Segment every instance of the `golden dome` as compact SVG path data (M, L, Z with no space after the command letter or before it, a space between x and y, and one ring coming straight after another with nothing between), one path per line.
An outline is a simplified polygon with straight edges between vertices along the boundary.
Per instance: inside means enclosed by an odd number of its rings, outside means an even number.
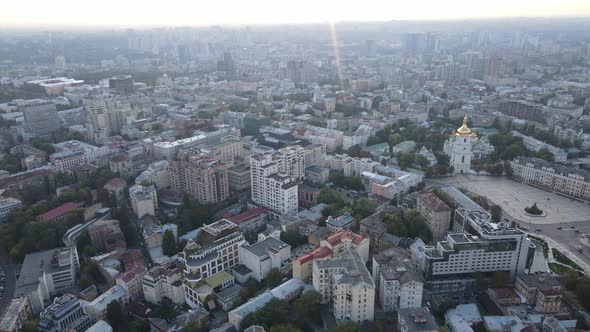
M456 131L456 135L459 136L476 136L475 132L472 131L467 125L467 116L466 114L463 120L463 125L459 128Z

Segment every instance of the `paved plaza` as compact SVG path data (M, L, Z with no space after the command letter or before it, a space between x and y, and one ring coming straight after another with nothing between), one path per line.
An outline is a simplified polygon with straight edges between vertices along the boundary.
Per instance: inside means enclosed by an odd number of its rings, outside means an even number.
M475 194L487 197L490 202L501 206L505 213L520 221L532 224L547 224L572 223L590 221L590 204L559 195L555 193L534 187L505 178L487 176L463 175L442 179L438 179L434 182L451 185L466 189ZM531 205L536 202L540 209L545 212L545 216L532 216L528 215L524 212L524 208Z

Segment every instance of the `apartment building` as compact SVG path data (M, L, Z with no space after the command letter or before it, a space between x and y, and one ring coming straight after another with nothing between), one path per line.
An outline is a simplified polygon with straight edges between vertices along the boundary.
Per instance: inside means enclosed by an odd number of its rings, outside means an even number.
M250 171L249 165L244 163L237 163L228 169L228 181L229 189L233 191L241 192L246 190L250 188L251 184Z
M174 160L170 161L170 171L171 185L173 190L179 193L184 193L190 195L202 204L214 204L226 200L229 196L228 165L221 161L202 153L197 150L184 150L178 153L178 157Z
M534 121L542 123L546 122L545 121L545 115L543 111L542 105L538 104L534 104L526 101L518 100L503 100L505 101L500 101L498 109L501 113L521 119Z
M560 312L561 307L563 286L559 277L548 273L542 273L540 274L519 274L516 279L515 285L515 289L525 297L527 304L535 306L536 311L547 314Z
M366 320L370 321L374 320L375 284L362 259L355 251L346 251L341 254L339 258L327 258L313 261L313 276L312 280L314 289L320 293L322 303L332 302L334 316L338 320L350 320L354 322L360 323Z
M359 158L351 157L345 154L343 155L337 154L332 156L328 156L326 160L326 165L331 169L337 171L342 171L345 176L360 176L364 172L373 172L374 167L380 165L378 162L376 162L369 158Z
M423 287L424 284L422 278L412 265L409 253L405 252L397 248L391 248L373 256L372 269L372 276L378 290L379 298L379 303L384 311L396 311L400 309L414 308L418 308L422 307Z
M50 139L53 133L59 130L60 126L59 119L57 115L57 107L52 101L37 99L29 100L17 107L19 111L23 112L25 127L32 136L46 139Z
M326 146L322 144L316 144L310 144L304 148L304 166L306 169L311 166L323 166L326 158Z
M229 271L236 266L240 264L239 257L239 249L245 242L244 236L238 230L238 226L225 218L211 224L203 226L196 242L192 240L188 242L184 249L179 255L179 261L184 267L183 271L184 275L183 285L186 303L193 308L199 307L200 303L197 290L200 281L218 273L222 271Z
M590 172L575 168L550 163L538 158L522 157L516 157L510 164L513 179L535 186L541 187L564 194L583 199L590 200Z
M279 214L285 214L298 211L298 181L303 178L304 174L303 169L303 150L300 146L298 149L293 149L294 153L287 153L283 156L282 149L277 153L273 153L257 154L250 157L251 193L252 200L256 203L262 206L274 211Z
M227 164L232 165L236 159L242 159L244 155L243 144L239 137L231 135L221 139L221 141L210 144L205 147L201 149L202 152Z
M145 186L135 185L129 188L129 194L131 206L137 218L141 218L146 215L155 216L158 208L158 201L157 190L153 185Z
M145 300L149 303L156 304L160 304L164 298L168 299L175 304L182 304L184 301L184 291L182 283L182 270L172 265L166 266L156 266L152 268L144 274L142 284L143 292Z
M434 240L441 240L449 229L451 220L452 209L432 192L427 192L423 193L416 194L416 207L426 225L431 232Z

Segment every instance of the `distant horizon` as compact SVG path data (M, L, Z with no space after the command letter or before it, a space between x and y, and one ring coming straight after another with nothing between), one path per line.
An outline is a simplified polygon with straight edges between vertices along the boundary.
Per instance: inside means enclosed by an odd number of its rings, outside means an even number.
M417 22L424 21L441 22L539 18L544 19L561 19L590 18L590 0L497 0L492 3L475 0L449 0L444 2L435 0L417 0L400 3L383 0L366 0L361 3L343 3L333 0L316 1L312 0L300 0L296 2L265 0L240 1L236 0L219 0L203 3L192 3L181 0L168 0L164 6L147 1L127 0L104 0L99 3L84 3L84 1L60 0L49 2L34 0L8 1L2 5L0 16L0 27L9 29L102 28L206 27L215 26L263 26L337 23L402 22Z
M380 20L353 20L331 21L295 22L271 23L230 23L208 24L180 24L176 25L154 24L137 24L133 25L113 24L88 24L84 25L78 24L59 24L55 23L45 24L11 24L9 25L0 23L0 28L15 31L22 31L42 29L47 30L116 30L139 29L166 29L189 28L197 29L218 27L227 28L262 27L285 26L309 26L329 24L343 25L352 24L374 24L403 23L414 24L418 23L439 24L458 22L472 23L502 21L524 21L545 20L549 21L572 20L588 20L590 24L590 14L588 15L566 16L523 16L489 17L450 18L446 19L402 19Z

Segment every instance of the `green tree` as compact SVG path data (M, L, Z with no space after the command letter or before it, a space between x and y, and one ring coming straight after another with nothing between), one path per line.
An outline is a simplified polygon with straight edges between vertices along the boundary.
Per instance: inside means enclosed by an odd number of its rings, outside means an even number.
M281 324L271 327L270 332L302 332L302 330L298 328L291 324L287 323L285 324Z
M334 332L358 332L360 331L360 327L357 323L351 322L345 322L347 323L342 323L338 325L337 326L333 331Z
M177 247L176 244L176 240L174 236L174 233L170 230L166 230L164 233L162 240L162 248L164 255L169 256L173 256L178 253Z
M281 284L283 277L283 275L279 268L273 268L266 277L265 280L265 285L270 288L273 288Z
M565 272L562 276L562 281L564 285L567 290L573 291L576 289L578 280L578 274L575 270L569 269L569 270Z
M502 208L498 205L492 205L491 207L491 211L492 221L494 221L496 223L500 222L502 217L502 212L503 214Z
M495 288L504 288L508 286L509 280L510 278L508 273L504 271L495 271L492 277L493 284Z
M398 156L398 161L400 168L405 169L409 168L410 167L414 164L415 158L415 154L413 153L400 153L399 158Z
M349 156L357 158L369 158L371 157L371 153L367 151L364 151L360 145L355 145L351 147L350 148L347 153Z
M29 319L25 321L23 328L23 332L38 332L39 330L38 326L39 322L39 319L37 318L32 318L34 319Z
M422 155L416 153L414 163L419 166L423 170L427 169L430 165L430 162L427 158Z
M115 331L121 326L125 324L125 318L123 314L121 305L118 300L115 300L110 303L107 306L106 319L108 323L112 326Z
M320 304L321 297L319 293L315 291L308 291L300 296L294 303L294 307L297 314L302 317L310 318L313 322L318 323L321 321L321 302Z
M356 215L362 218L365 218L374 213L376 207L376 203L366 198L360 198L354 202L353 209Z
M183 328L183 332L205 332L206 330L206 328L202 326L196 321L189 321L189 322L185 324Z

